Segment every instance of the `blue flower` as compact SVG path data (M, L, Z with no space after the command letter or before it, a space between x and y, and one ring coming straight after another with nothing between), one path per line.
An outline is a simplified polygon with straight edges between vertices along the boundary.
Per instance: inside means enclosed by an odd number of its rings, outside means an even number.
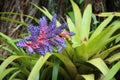
M53 48L55 47L59 50L56 51L61 52L62 50L62 49L66 48L66 44L64 38L66 38L66 36L73 36L74 34L73 32L63 31L67 26L67 24L66 23L62 24L60 25L62 26L56 27L56 24L57 16L58 15L54 14L52 20L49 25L47 25L47 21L45 17L40 18L39 22L39 26L33 26L31 23L28 27L28 31L30 32L30 36L27 36L23 39L18 41L16 45L20 48L24 48L28 50L29 54L33 53L34 52L35 52L41 55L45 55L48 52L52 53L53 52Z

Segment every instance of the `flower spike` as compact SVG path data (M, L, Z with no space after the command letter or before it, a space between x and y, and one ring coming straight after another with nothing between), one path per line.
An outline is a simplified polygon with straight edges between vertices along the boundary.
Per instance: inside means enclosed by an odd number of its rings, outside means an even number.
M59 50L57 51L60 52L62 51L62 49L66 48L66 44L64 38L64 37L68 36L72 36L75 34L72 32L64 31L63 33L63 31L67 26L67 24L65 23L58 27L56 27L57 16L58 15L54 14L52 20L49 25L47 25L47 21L45 17L43 16L44 17L40 18L39 22L39 26L33 26L32 24L28 26L28 30L30 33L30 35L25 37L24 39L18 41L16 44L19 48L23 48L27 49L29 54L33 54L31 53L35 52L41 55L45 55L48 52L52 53L53 52L53 48L55 47Z

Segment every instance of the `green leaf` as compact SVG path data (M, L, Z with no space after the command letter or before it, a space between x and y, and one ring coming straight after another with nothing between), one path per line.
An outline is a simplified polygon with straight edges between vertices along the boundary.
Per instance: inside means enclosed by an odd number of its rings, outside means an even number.
M41 73L40 80L45 80L49 77L51 77L51 71L53 66L49 66L45 68L44 68ZM48 76L48 74L49 74L49 75ZM47 76L47 77L46 78L46 76Z
M115 61L120 59L120 52L119 52L117 53L116 53L110 57L105 60L106 61L109 63L111 63L115 62Z
M119 70L120 68L120 61L116 63L109 71L106 75L105 74L104 80L111 80Z
M32 2L30 3L34 6L40 11L44 14L51 20L52 20L52 16L44 6L44 9L41 8L34 3ZM60 26L61 25L57 20L57 26Z
M110 16L106 19L99 25L90 38L91 39L95 38L96 36L100 34L103 30L110 22L113 18L113 16Z
M70 0L72 5L73 10L75 19L75 26L78 31L78 34L81 30L80 29L82 20L81 16L81 12L79 7L77 5L73 0Z
M120 41L120 37L118 37L115 41L115 43L119 43Z
M51 20L52 19L52 15L46 10L43 10L46 8L43 9L36 5L35 3L31 2L31 4L37 8L37 9L43 13Z
M28 26L28 24L24 22L23 22L13 19L6 17L0 17L0 20L3 20L13 22L18 24L22 24L24 26Z
M69 12L68 13L68 14L72 21L75 22L74 13L75 12L71 11Z
M84 75L77 74L76 79L77 80L94 80L94 74L82 74Z
M80 4L85 1L83 0L79 0L79 4Z
M88 40L90 29L91 20L92 14L92 8L91 4L87 4L89 5L85 8L85 10L83 14L82 24L80 28L79 26L80 32L80 40L84 42L86 42ZM80 25L80 24L79 23L79 25Z
M106 50L99 54L98 54L95 56L93 57L98 57L104 59L113 51L117 49L118 48L120 48L120 45L116 45Z
M38 23L38 19L35 17L28 15L20 13L14 12L0 12L0 14L12 14L16 15L23 16L30 18L34 20Z
M88 57L92 57L91 56L99 51L104 48L104 46L110 42L111 41L115 39L117 37L110 38L110 37L116 30L120 28L119 24L120 26L120 23L117 23L117 24L110 26L103 31L97 36L93 39L90 39L87 43L87 50L86 50L88 54ZM119 36L119 35L118 34L118 36Z
M19 71L21 70L17 71L13 74L12 75L9 79L10 80L14 80L14 77L22 71Z
M94 74L87 74L85 75L80 75L86 80L94 80Z
M44 65L47 60L51 55L52 54L48 53L44 56L41 56L33 68L29 76L28 75L28 80L34 80L42 66Z
M15 44L13 39L12 39L8 36L0 32L0 37L1 35L0 40L0 41L10 46L10 48L14 50L14 52L17 52L15 53L19 55L22 54L27 54L25 52L19 49L18 48Z
M22 56L11 56L7 58L0 66L0 77L1 77L3 72L8 65L14 60L21 57Z
M0 80L4 80L2 79L11 72L18 69L19 68L9 68L4 71L3 72L0 78Z
M40 73L38 73L35 78L34 80L39 80L40 76Z
M64 64L72 79L74 79L77 73L77 70L75 66L69 58L61 54L55 53L54 55L58 57Z
M66 43L67 47L63 50L66 52L62 52L64 53L62 54L67 53L67 56L71 59L73 59L73 56L75 52L73 47L71 46L72 44L68 41L66 39Z
M88 60L88 54L86 52L86 45L87 44L83 43L81 45L75 48L76 53L74 55L74 60L75 62L86 61Z
M4 38L5 39L9 40L11 43L14 43L12 39L8 36L1 32L0 31L0 36ZM10 41L10 40L11 40L12 41Z
M80 42L79 37L77 36L79 36L76 28L74 24L68 16L67 15L67 19L68 27L70 31L75 33L75 35L70 38L72 38L73 46L74 47L78 46Z
M52 80L57 80L58 73L59 67L60 62L59 61L58 59L55 59L55 61L52 74Z
M59 73L63 74L62 75L62 77L63 75L66 80L71 80L70 76L69 75L65 69L61 67L59 69Z
M92 59L88 61L87 62L93 65L100 70L103 74L104 75L106 75L108 73L109 69L105 63L101 58L94 58L96 59Z
M94 24L96 28L98 26L96 25L100 22L96 19L98 18L94 15L96 14L92 14L92 18L94 22L93 24Z
M48 71L49 73L54 65L52 62L48 62L47 60L46 64L50 66L46 68L42 71L41 76L41 80L45 80L46 74L48 77ZM63 66L63 69L60 65L59 68L59 73L65 78L63 79L70 80L72 79L70 78L68 72L67 74L66 68L65 70Z
M10 54L17 54L14 52L10 49L6 47L0 45L0 49L1 48L6 51Z
M120 12L102 12L104 13L96 14L96 15L100 17L105 17L113 15L114 16L120 16Z
M112 29L110 28L105 29L107 30L101 31L103 32L94 38L95 39L88 40L87 44L86 49L88 56L89 57L90 57L95 54L103 48L106 44L102 44L105 43L107 41L109 33L108 32Z
M4 71L5 71L6 67L16 59L21 58L25 58L36 59L34 57L26 56L19 56L13 55L4 60L0 66L0 78L2 76ZM25 61L25 60L24 59L24 61Z

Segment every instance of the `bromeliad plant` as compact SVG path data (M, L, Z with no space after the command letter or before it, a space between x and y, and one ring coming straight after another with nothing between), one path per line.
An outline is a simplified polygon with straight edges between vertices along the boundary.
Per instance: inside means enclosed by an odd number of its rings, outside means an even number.
M120 59L120 53L116 53L112 56L111 52L118 48L120 48L120 45L111 45L111 47L110 48L105 45L110 44L111 40L112 41L120 37L120 34L113 35L114 32L120 28L120 21L118 20L111 22L111 21L115 14L110 15L102 22L99 25L94 31L90 31L91 25L92 11L91 4L88 5L82 15L79 8L75 3L73 0L70 0L73 8L74 18L74 23L67 15L67 25L65 24L59 24L61 23L56 20L56 14L55 14L52 19L52 15L45 8L43 9L39 7L35 4L31 3L33 5L46 15L51 21L52 22L48 25L45 17L43 17L39 20L30 16L22 14L24 16L28 16L26 17L33 18L38 24L39 22L39 26L27 25L29 24L22 22L13 20L9 20L11 19L5 17L1 17L1 19L6 20L7 20L28 26L28 29L30 33L30 36L25 37L24 39L20 40L16 43L14 40L2 33L0 33L1 38L0 39L1 41L10 46L11 49L1 45L1 47L10 53L10 57L9 57L5 60L4 60L0 66L0 78L3 79L13 79L17 78L19 79L38 80L51 80L49 79L55 80L59 79L66 80L82 80L83 78L86 80L96 80L102 78L105 80L115 79L114 76L119 69L120 67L120 63L119 61L114 65L111 64ZM39 53L37 54L28 55L24 50L19 48L23 48L27 49L30 54L33 53ZM13 14L20 15L19 13L5 12L1 13L4 14ZM105 61L106 61L111 65L111 69L106 65ZM68 26L69 30L69 31L63 30ZM12 76L10 77L5 78L7 74L8 75ZM7 65L11 64L12 68ZM97 72L97 79L96 77L96 73L93 72ZM99 16L102 15L103 14L99 14ZM92 32L91 34L89 33ZM66 38L68 39L63 39ZM61 54L58 53L60 52ZM39 56L37 55L40 54Z

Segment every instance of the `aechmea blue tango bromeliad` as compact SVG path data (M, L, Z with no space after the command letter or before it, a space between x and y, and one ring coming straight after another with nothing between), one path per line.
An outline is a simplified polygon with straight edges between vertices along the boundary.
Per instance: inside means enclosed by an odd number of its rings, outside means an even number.
M70 35L68 36L73 36L74 34L73 32L63 31L67 26L67 24L65 23L58 27L56 27L56 20L57 22L56 18L57 16L58 15L54 14L52 20L49 25L47 25L47 21L45 17L40 18L39 22L39 26L33 26L32 24L28 26L28 29L30 33L30 36L27 36L23 39L18 41L16 45L21 48L25 48L28 49L29 54L33 53L34 52L38 53L39 54L44 55L48 52L52 53L53 51L53 47L57 47L58 50L56 51L61 52L62 49L66 47L66 43L65 42L64 37Z

